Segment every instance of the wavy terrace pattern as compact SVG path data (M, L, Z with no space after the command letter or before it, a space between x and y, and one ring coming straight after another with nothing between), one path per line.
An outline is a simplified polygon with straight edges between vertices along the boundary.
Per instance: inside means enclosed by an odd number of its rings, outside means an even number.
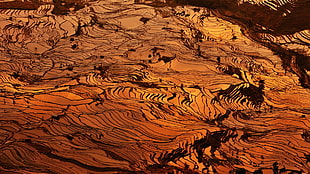
M309 1L303 0L257 0L237 1L219 0L191 1L179 0L163 2L157 1L124 1L120 0L90 1L67 1L0 2L0 159L0 173L69 173L205 173L234 174L253 173L310 173L310 138L309 47L310 39L308 17Z

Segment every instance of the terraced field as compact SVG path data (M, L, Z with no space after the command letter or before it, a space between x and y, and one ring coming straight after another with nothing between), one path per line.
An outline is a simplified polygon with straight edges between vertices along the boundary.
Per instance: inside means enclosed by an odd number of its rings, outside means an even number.
M310 63L310 27L308 22L310 6L308 0L222 0L188 1L182 0L168 1L110 0L88 1L33 1L21 2L4 0L0 3L0 173L40 174L47 173L67 174L78 173L139 173L154 174L171 173L198 174L202 173L237 174L249 173L260 174L310 173L310 83L309 79Z

